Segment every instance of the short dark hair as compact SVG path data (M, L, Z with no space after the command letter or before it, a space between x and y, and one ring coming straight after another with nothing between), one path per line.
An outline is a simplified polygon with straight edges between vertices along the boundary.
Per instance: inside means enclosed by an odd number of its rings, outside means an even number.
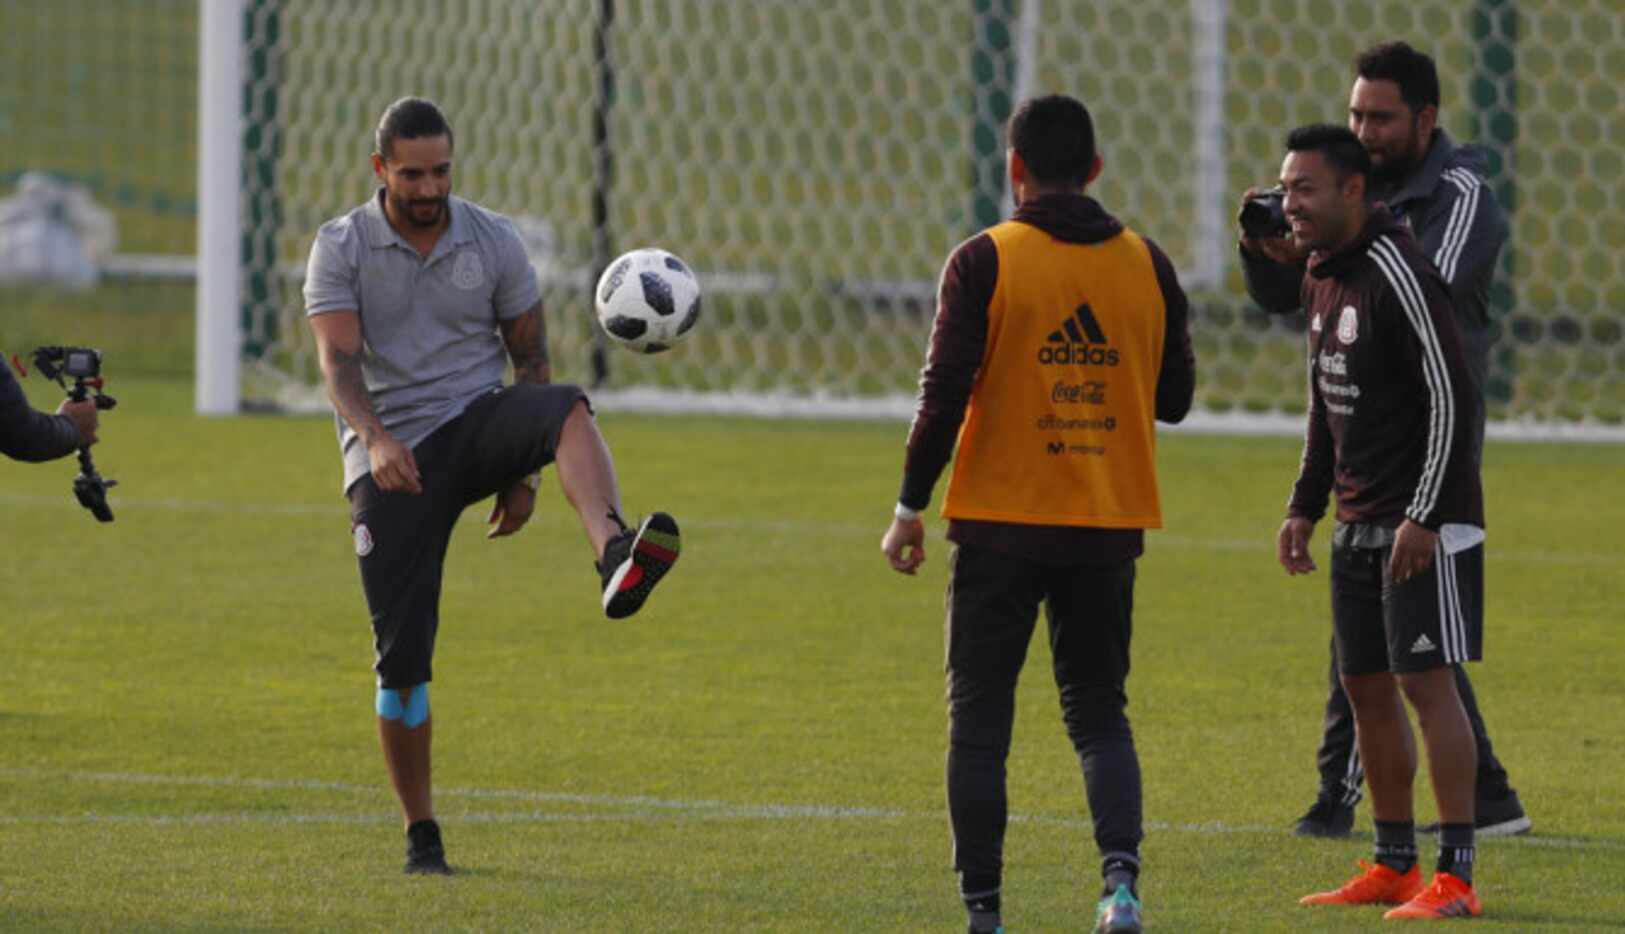
M1339 183L1352 174L1358 174L1366 180L1368 192L1372 168L1371 157L1354 132L1346 127L1332 124L1313 124L1296 128L1289 133L1286 139L1286 149L1291 152L1318 151L1337 174Z
M392 147L395 140L427 138L444 135L453 146L454 138L450 125L437 105L425 98L409 96L395 101L382 114L375 132L375 151L386 159L392 157Z
M1437 109L1440 104L1440 86L1434 59L1402 41L1386 41L1373 46L1360 53L1355 60L1357 76L1370 81L1385 80L1394 82L1398 87L1401 96L1414 115L1429 105Z
M1042 185L1064 185L1079 187L1086 183L1096 158L1095 132L1091 115L1083 103L1067 95L1050 95L1025 100L1010 118L1007 130L1008 145L1020 155L1034 181Z

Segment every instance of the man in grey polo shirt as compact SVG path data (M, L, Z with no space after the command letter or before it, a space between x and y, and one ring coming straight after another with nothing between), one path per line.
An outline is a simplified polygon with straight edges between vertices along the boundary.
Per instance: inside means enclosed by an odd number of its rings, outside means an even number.
M443 562L452 529L465 506L494 495L489 538L511 535L530 519L541 468L554 462L564 494L579 517L598 562L604 612L615 619L635 613L679 555L679 528L668 514L655 512L634 530L624 525L613 462L581 388L551 382L542 304L533 271L509 219L451 195L452 129L434 103L409 96L390 105L377 126L372 164L381 186L370 201L323 225L312 248L305 285L306 315L317 341L324 380L334 405L355 547L375 637L378 723L386 764L407 825L407 873L450 873L431 803L429 690ZM514 386L502 386L506 361L513 362Z

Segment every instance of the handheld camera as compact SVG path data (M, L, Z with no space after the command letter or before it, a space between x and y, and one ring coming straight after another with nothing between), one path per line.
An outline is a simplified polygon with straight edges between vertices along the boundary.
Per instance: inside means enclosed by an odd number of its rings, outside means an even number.
M1290 233L1290 226L1284 214L1284 188L1278 186L1257 194L1246 200L1239 216L1240 226L1247 237L1255 239L1271 239L1283 237Z
M70 400L80 402L92 397L98 410L111 410L117 405L116 399L102 392L101 364L102 356L98 350L80 347L44 346L34 350L33 363L42 374L64 388ZM114 517L106 499L106 491L117 484L116 480L104 478L96 471L88 446L79 448L78 456L80 472L73 482L73 490L78 501L101 522L112 522ZM74 381L70 388L67 381L69 377Z

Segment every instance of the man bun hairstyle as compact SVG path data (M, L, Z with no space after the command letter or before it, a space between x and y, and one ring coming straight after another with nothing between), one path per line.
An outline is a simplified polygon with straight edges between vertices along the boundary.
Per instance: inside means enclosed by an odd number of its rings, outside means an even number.
M1360 53L1355 60L1357 76L1369 81L1386 80L1396 84L1404 101L1414 115L1429 105L1437 109L1440 104L1440 86L1434 59L1402 41L1386 41L1373 46Z
M1095 132L1091 115L1083 103L1067 95L1051 95L1025 100L1010 118L1007 130L1007 144L1019 154L1033 180L1040 185L1079 188L1086 183L1096 158Z
M386 160L392 157L393 142L398 139L418 139L444 135L454 146L454 138L450 125L436 104L425 98L409 96L395 101L382 114L375 132L375 151Z
M1299 127L1291 131L1286 138L1286 149L1291 152L1319 151L1327 163L1337 173L1339 184L1352 174L1358 174L1366 180L1368 193L1372 166L1370 156L1354 132L1345 126L1323 123Z

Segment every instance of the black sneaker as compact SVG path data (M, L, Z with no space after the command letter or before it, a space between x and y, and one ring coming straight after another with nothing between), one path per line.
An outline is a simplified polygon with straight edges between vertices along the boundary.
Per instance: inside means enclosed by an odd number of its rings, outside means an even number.
M595 566L602 579L602 606L608 618L617 619L632 615L641 607L654 587L676 562L680 551L680 538L677 522L669 515L658 511L643 521L636 531L625 526L614 511L609 516L621 525L621 531L606 543L601 560Z
M450 875L453 871L446 862L438 823L432 819L416 821L407 828L408 845L404 870L405 874L427 874Z
M1294 833L1298 836L1325 838L1342 838L1350 835L1354 819L1354 807L1341 804L1335 800L1322 797L1317 799L1308 811L1298 819Z
M1527 816L1515 791L1509 788L1497 796L1482 795L1477 798L1475 804L1475 837L1494 837L1526 834L1532 830L1532 821ZM1441 829L1438 821L1416 827L1418 833L1435 834Z

